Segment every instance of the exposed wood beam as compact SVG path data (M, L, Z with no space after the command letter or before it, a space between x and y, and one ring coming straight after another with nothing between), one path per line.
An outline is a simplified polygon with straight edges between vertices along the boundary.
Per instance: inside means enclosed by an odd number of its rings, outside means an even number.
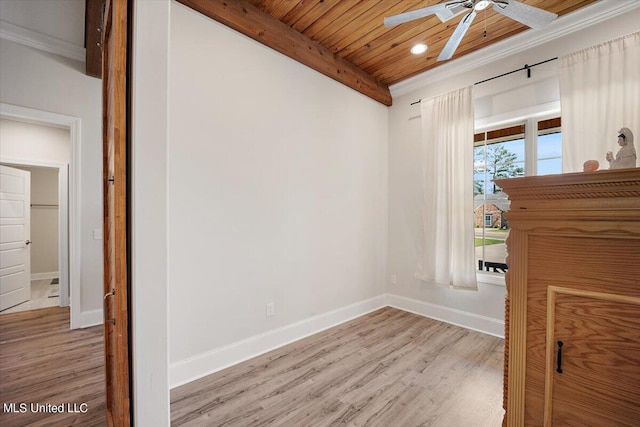
M102 16L102 11L104 0L85 0L85 39L86 61L86 74L93 77L101 78L102 74L102 51L100 46L101 38Z
M326 48L272 17L244 0L177 0L181 3L287 56L349 87L387 106L392 105L392 98L388 87L369 74L333 53Z

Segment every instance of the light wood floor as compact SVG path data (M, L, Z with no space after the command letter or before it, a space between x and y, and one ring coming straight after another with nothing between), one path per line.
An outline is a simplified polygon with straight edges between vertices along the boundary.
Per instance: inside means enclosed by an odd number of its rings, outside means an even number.
M40 426L44 425L59 426L79 425L84 426L105 426L105 404L103 332L102 326L76 330L69 330L69 308L52 307L0 316L0 406L0 426ZM80 404L86 403L87 413L31 413L30 403L39 404L77 404L77 410L81 409ZM4 404L25 403L28 410L24 413L6 413Z
M503 340L391 308L385 308L175 389L171 390L171 417L173 426L281 426L294 427L343 425L392 427L413 426L470 427L499 427L502 420L502 378Z

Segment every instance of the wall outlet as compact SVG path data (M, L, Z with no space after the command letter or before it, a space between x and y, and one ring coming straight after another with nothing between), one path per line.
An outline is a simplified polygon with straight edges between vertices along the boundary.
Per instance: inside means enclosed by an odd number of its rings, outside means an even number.
M266 317L271 317L275 315L275 310L274 303L272 302L266 304Z
M394 275L391 275L390 280L392 285L396 285L397 283L397 277L394 273Z

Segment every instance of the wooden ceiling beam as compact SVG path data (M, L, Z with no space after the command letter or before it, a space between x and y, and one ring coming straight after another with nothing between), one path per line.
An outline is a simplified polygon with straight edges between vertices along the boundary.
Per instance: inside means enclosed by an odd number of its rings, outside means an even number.
M332 52L328 49L291 28L244 0L177 0L182 4L243 34L315 70L387 106L392 106L392 99L388 86L380 82L375 78Z
M85 0L85 45L86 57L85 62L86 70L86 74L93 77L101 78L102 74L102 52L100 44L101 43L102 11L104 0Z

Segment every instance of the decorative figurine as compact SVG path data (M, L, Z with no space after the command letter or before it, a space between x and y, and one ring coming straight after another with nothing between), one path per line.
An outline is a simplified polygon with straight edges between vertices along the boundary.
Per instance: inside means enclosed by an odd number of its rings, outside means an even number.
M633 142L633 134L629 128L623 127L625 128L620 129L618 137L618 143L620 148L614 159L612 151L606 152L606 159L610 165L609 169L614 169L631 168L636 166L637 154Z

